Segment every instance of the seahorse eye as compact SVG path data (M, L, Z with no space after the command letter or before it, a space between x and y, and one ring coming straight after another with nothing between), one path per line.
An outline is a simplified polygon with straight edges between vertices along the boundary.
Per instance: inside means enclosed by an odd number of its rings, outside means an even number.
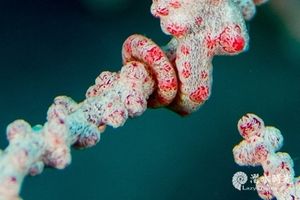
M156 11L157 11L158 15L163 16L167 16L169 13L169 9L167 7L163 6L159 6Z

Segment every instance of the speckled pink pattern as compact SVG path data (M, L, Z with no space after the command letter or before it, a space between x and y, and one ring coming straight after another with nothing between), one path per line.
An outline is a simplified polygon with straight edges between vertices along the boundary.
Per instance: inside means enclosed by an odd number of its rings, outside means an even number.
M240 119L238 123L238 129L244 140L234 147L233 152L234 158L236 163L242 166L262 166L264 173L256 182L256 188L260 197L267 200L276 197L277 200L293 200L300 199L300 178L295 176L293 165L294 167L293 161L288 153L278 152L276 153L281 147L283 143L283 138L279 130L274 127L265 126L263 120L253 114L247 114Z
M158 107L165 106L182 115L188 114L198 109L210 96L212 80L212 60L215 55L235 55L247 49L248 37L244 20L250 18L246 11L248 4L244 6L243 1L219 0L155 0L150 8L153 15L160 18L162 31L175 37L166 46L161 48L148 38L140 35L132 35L124 43L122 51L123 61L123 66L119 72L102 72L96 79L95 84L86 91L86 99L79 103L66 96L60 96L55 98L47 113L47 122L42 125L32 126L24 120L16 120L7 126L7 137L9 141L9 145L4 151L0 150L0 200L20 200L19 194L22 183L26 175L36 175L41 173L46 165L60 170L71 164L71 147L79 148L87 148L99 143L101 134L105 130L106 124L115 128L122 126L129 117L135 117L140 115L149 107ZM266 153L262 147L260 151L262 159ZM263 1L255 1L256 5Z

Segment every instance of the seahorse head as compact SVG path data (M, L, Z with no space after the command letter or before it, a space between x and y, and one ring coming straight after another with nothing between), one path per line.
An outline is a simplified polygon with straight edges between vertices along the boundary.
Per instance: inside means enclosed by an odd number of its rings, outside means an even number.
M202 19L196 17L196 14L199 13L199 9L201 9L201 1L203 6L205 0L153 0L151 8L151 13L156 17L160 18L161 26L163 32L168 35L171 35L178 38L183 37L188 34L192 32L194 26L202 22Z

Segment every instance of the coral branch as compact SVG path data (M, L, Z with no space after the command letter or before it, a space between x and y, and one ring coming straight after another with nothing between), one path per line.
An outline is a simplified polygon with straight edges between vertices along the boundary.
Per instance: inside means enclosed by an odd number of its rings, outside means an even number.
M249 5L243 1L219 0L154 0L151 9L153 15L160 18L162 30L167 34L174 36L170 43L163 50L148 38L140 35L132 35L124 42L122 52L124 65L120 72L102 72L96 79L95 84L88 89L85 100L79 103L66 96L56 97L47 114L47 123L33 127L23 120L16 120L7 127L7 137L9 141L9 145L4 151L0 151L0 200L15 200L20 199L19 194L25 175L36 175L42 172L45 166L62 169L71 163L70 147L85 148L90 147L99 142L101 133L105 130L106 124L116 128L123 125L128 117L140 116L148 107L157 107L166 106L182 115L188 114L198 109L210 96L212 80L212 60L215 55L235 55L245 50L248 42L248 35L242 13L241 8L246 19L250 19L254 13L249 14L247 9L255 9L254 3L261 3L256 0Z
M234 147L233 152L234 158L236 163L242 166L262 166L264 173L256 182L256 188L259 195L262 199L271 199L275 197L279 200L293 200L300 199L300 177L295 178L294 175L293 162L288 153L277 152L281 147L283 143L283 138L279 130L273 127L265 126L263 120L253 114L247 114L240 119L238 123L238 129L244 140Z

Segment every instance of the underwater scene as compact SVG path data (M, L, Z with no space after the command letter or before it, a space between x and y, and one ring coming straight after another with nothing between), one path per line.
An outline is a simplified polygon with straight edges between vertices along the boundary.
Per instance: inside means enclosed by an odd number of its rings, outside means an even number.
M184 34L195 34L178 29L164 28L164 18L172 13L161 8L159 2L167 3L177 9L186 2L197 2L193 6L200 7L201 2L216 4L220 1L202 0L160 0L156 1L122 0L12 0L0 2L0 131L0 180L0 200L68 200L198 200L202 199L219 200L258 200L256 182L259 176L268 174L257 164L242 164L234 158L233 148L246 137L238 124L243 123L245 113L254 113L264 121L250 115L256 124L276 127L284 137L281 149L271 142L276 151L287 152L294 163L287 166L282 161L282 169L295 170L295 177L300 176L300 86L300 0L271 0L257 7L255 16L251 20L241 21L237 13L224 15L229 21L238 24L233 30L223 29L235 33L234 44L225 48L231 41L220 42L218 47L205 47L200 43L192 44L197 38L187 42ZM6 127L16 119L25 119L32 127L29 132L35 137L43 131L42 125L48 120L64 114L68 111L68 115L78 108L77 103L89 98L91 103L102 91L96 86L108 76L115 80L127 72L128 78L137 65L146 70L137 72L137 82L146 75L142 86L147 93L145 100L154 91L165 87L168 93L163 96L163 90L151 96L146 110L147 102L140 98L141 110L135 111L137 105L130 107L128 113L118 110L119 115L128 118L126 122L117 115L110 115L99 123L93 113L87 116L91 122L97 121L94 125L98 132L77 121L82 115L74 116L74 124L68 121L61 121L57 124L69 123L72 138L67 143L72 146L70 157L65 160L54 157L61 153L70 155L69 148L59 146L62 142L50 137L58 145L49 147L44 144L28 143L32 150L12 160L5 157L8 140L16 147L23 147L22 141L27 141L28 137L18 136L18 131L29 130L24 120ZM191 73L180 68L170 69L174 76L182 76L178 82L160 86L160 80L151 79L161 73L147 69L149 60L137 59L140 50L132 44L121 46L133 34L136 38L157 50L150 59L154 63L158 52L163 52L158 46L164 46L166 64L190 66L180 59L189 51L182 45L181 54L172 60L171 34L179 40L174 46L189 43L201 56L194 54L190 57L195 61L206 59L205 65L209 79L206 83L207 88L197 91L188 101L189 87L195 82L184 77L194 73L193 62ZM47 156L40 164L33 159L34 165L24 171L38 176L26 176L24 180L11 176L8 182L5 175L25 170L17 165L25 162L28 155L33 155L46 146L54 151L47 150ZM218 14L203 5L203 10L208 9L208 20L214 21L213 15L220 18L233 4L231 0L219 2L228 2ZM280 199L300 199L300 193L297 189L298 179L293 179L296 189ZM63 112L60 107L51 106L55 98L63 94L73 99L60 98L55 103L69 107ZM131 83L122 79L120 88L116 90L118 94L125 92ZM84 107L82 112L86 113L95 107L99 111L102 107L96 103ZM202 18L194 23L204 32L211 24L202 27ZM102 71L118 72L122 69L121 73L98 77ZM180 13L173 18L179 21L187 16ZM93 136L77 136L80 130ZM277 193L273 191L273 195L265 194L267 199L275 198ZM103 101L110 101L113 96L103 95ZM178 92L170 93L174 85L178 84ZM192 7L186 14L195 15ZM55 129L50 123L43 128ZM264 156L262 150L255 160ZM117 103L113 101L108 107L114 107ZM164 99L177 94L169 101ZM15 183L22 184L20 192L18 187ZM275 130L278 140L282 139ZM250 147L244 151L250 154ZM142 49L141 58L146 50ZM18 142L11 142L15 137ZM134 92L140 93L132 86Z

